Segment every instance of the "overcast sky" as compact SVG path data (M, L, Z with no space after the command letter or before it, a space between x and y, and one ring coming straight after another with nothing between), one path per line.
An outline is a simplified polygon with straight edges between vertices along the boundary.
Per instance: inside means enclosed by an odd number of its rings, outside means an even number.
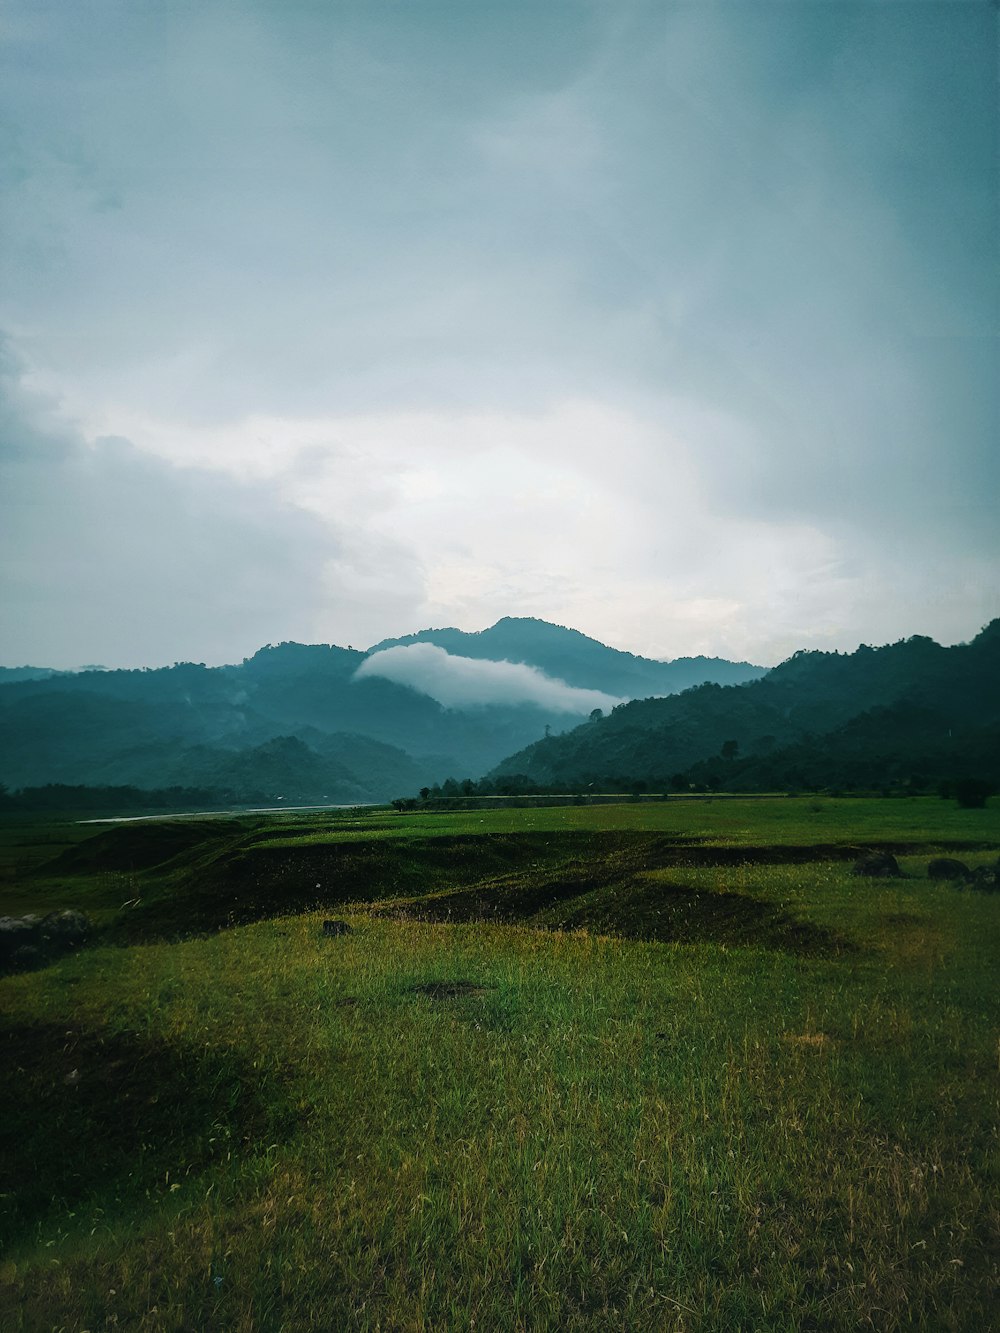
M771 664L799 647L848 648L925 632L946 643L971 638L999 609L997 7L987 0L669 2L665 0L108 0L7 0L3 3L0 500L0 663L65 666L237 661L267 641L369 643L436 625L480 630L504 614L541 616L650 657L708 653Z

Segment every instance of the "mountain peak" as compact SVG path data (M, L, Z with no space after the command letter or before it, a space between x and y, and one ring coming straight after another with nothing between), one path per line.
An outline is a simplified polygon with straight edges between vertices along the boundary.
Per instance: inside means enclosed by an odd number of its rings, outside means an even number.
M467 632L453 628L426 630L396 639L384 640L369 650L369 655L391 648L431 644L455 656L483 660L515 662L536 668L573 687L596 689L613 696L634 698L671 694L706 681L728 684L743 683L763 675L764 669L747 664L707 658L678 659L672 662L656 661L614 648L580 632L539 618L505 616L483 631Z

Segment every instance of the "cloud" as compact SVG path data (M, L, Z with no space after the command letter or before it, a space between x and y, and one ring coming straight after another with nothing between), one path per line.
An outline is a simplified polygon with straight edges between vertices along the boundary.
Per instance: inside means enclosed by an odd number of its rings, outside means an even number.
M109 416L91 427L97 433L120 432L160 459L182 458L187 465L266 480L276 498L300 507L336 532L349 568L372 571L366 626L384 626L366 637L358 628L357 607L348 632L353 642L369 642L444 622L480 628L513 611L572 625L618 646L659 658L701 652L761 660L764 625L769 638L762 650L774 660L820 637L835 624L854 586L837 547L820 528L789 516L766 522L749 515L716 514L698 471L705 439L740 441L740 423L685 401L661 402L657 414L645 416L583 397L536 412L394 412L305 420L259 417L225 428L168 429L137 416ZM402 611L387 596L392 589L413 599Z
M8 112L0 262L6 324L31 380L55 405L31 449L52 455L16 522L48 524L85 504L124 537L125 524L57 451L84 459L143 517L140 545L167 522L148 493L204 518L187 542L207 566L232 567L237 527L273 620L203 587L203 633L231 655L256 637L306 636L366 643L442 621L476 629L507 613L542 615L651 657L706 651L771 663L799 646L848 647L922 631L952 642L996 614L994 497L1000 488L993 158L995 16L988 5L663 6L639 0L555 0L543 5L319 6L161 6L153 19L119 0L85 0L61 9L10 0L1 111ZM160 656L167 625L196 621L168 560L153 563L133 641L146 621ZM78 632L79 582L48 585L49 644ZM118 550L81 531L97 585L116 586ZM290 572L286 601L267 591L267 569Z
M25 389L9 356L0 378L0 661L70 667L91 661L116 666L158 665L184 659L217 663L238 660L268 641L342 639L337 626L352 623L364 630L368 598L391 605L394 594L412 602L404 575L395 575L396 594L373 549L355 553L318 517L276 496L268 484L170 463L136 448L127 438L104 436L90 441L50 402Z
M436 645L422 643L385 649L366 658L355 672L356 678L381 677L431 696L445 707L461 710L490 705L532 705L550 712L584 715L596 708L609 709L624 700L600 691L574 687L531 666L517 663L468 658L451 654Z
M174 459L193 480L198 472L253 486L282 513L298 511L336 536L336 552L326 567L338 590L327 615L316 609L322 637L364 644L446 622L477 630L514 611L571 625L616 646L657 658L703 653L772 664L801 647L848 647L902 637L918 629L951 641L969 637L992 615L988 559L948 545L949 524L927 521L916 560L899 528L899 506L876 494L883 511L874 527L854 511L814 519L790 506L771 514L720 500L704 457L713 451L736 467L757 442L740 418L694 401L661 397L642 412L583 397L533 412L461 411L384 412L303 419L259 416L218 427L171 425L141 415L112 412L90 420L88 438L121 435L163 465ZM947 492L939 485L934 504L947 519Z

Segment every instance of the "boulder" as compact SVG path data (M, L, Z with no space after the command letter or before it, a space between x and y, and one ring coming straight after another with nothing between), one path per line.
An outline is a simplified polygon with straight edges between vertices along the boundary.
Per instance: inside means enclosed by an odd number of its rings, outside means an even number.
M0 917L0 965L6 968L25 968L39 966L45 961L81 944L90 933L91 923L84 913L69 908L51 913L44 917L29 913L20 918Z
M0 917L0 961L9 961L18 949L35 944L38 933L37 926L30 922L20 918L8 917Z
M333 919L335 920L325 920L322 927L324 936L340 936L352 933L352 928L346 921Z
M851 873L856 876L877 877L900 877L902 873L894 856L888 852L870 851L862 854L855 863Z
M989 893L995 893L1000 891L1000 869L996 866L980 866L971 873L968 883L970 888Z
M930 861L927 872L928 878L938 880L960 880L967 879L970 874L969 868L962 862L954 858L940 857Z
M64 947L72 947L82 942L90 932L91 924L85 913L71 909L53 912L42 919L40 929L43 938Z

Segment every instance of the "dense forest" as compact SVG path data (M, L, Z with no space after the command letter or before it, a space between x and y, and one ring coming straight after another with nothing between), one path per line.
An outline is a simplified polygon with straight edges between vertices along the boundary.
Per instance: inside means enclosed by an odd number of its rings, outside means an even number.
M502 698L472 707L445 707L429 692L374 675L358 675L359 668L383 647L438 642L458 658L520 663L565 681L620 698L642 692L672 693L700 680L754 679L763 669L703 657L656 662L612 649L572 630L531 619L507 618L480 634L431 630L363 652L349 647L287 643L265 646L239 664L212 668L196 662L143 670L84 669L76 673L29 667L0 670L0 781L10 789L94 786L160 790L182 786L212 792L212 803L277 801L346 803L377 801L442 780L451 772L483 774L509 754L545 735L574 726L585 715Z
M757 681L739 686L701 685L669 698L639 700L616 707L608 716L596 715L565 735L547 737L506 759L477 784L455 783L440 790L446 795L597 791L816 790L934 791L967 778L1000 788L1000 622L990 623L970 644L946 648L921 635L880 649L863 646L851 654L800 651Z

